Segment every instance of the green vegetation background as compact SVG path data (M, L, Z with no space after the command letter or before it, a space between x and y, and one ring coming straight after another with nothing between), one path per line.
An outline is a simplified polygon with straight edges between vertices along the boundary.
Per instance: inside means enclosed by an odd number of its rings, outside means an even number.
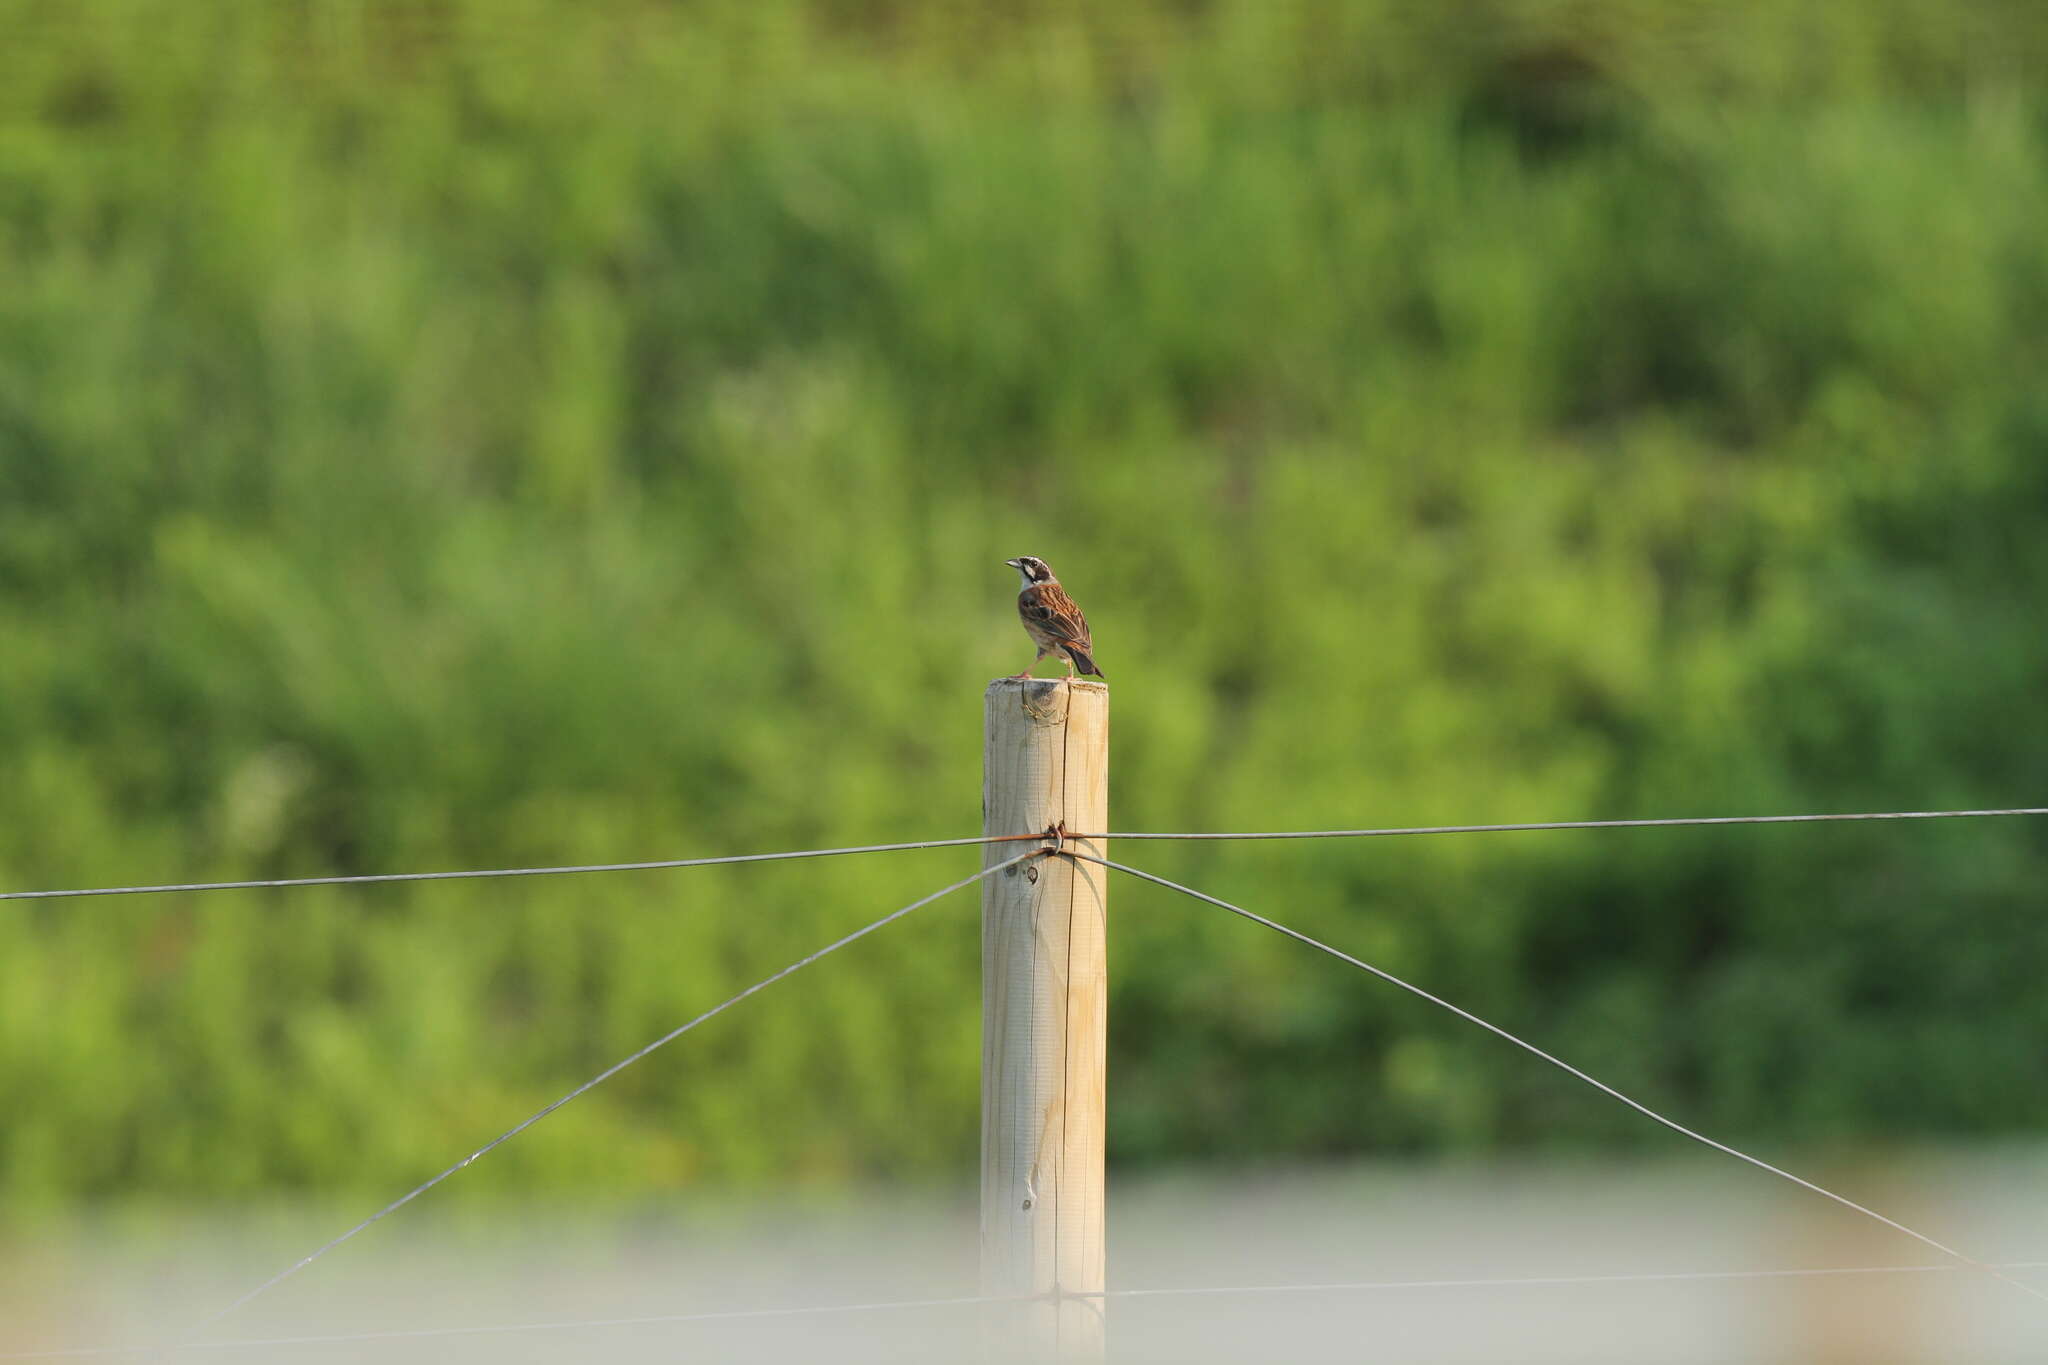
M2047 799L2048 23L2031 3L1190 3L920 5L786 0L238 4L0 0L0 882L9 888L657 858L976 832L982 684L1027 660L1003 557L1044 554L1088 607L1115 690L1114 806L1119 827L1222 829L2024 804ZM0 905L0 1200L17 1217L117 1196L388 1195L765 971L973 867L957 851L668 874ZM1710 1132L1771 1147L2038 1132L2048 1117L2048 826L2022 821L1146 848L1140 861L1290 921L1449 994ZM1113 900L1113 1159L1126 1164L1668 1143L1668 1136L1521 1056L1269 935L1129 884ZM978 1038L974 900L939 903L636 1067L483 1163L450 1198L972 1177Z

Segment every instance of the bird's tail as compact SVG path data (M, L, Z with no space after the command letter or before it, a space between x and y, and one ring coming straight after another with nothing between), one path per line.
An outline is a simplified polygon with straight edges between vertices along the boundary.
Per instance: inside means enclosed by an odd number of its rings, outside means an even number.
M1078 674L1095 676L1107 680L1087 650L1067 645L1066 651Z

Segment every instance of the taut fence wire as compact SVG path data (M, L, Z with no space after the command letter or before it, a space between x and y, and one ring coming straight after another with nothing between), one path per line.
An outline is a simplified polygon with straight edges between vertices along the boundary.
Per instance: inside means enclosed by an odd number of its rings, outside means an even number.
M274 1275L203 1320L201 1326L215 1323L304 1268L556 1111L649 1054L784 978L937 900L1046 852L1034 849L988 867L907 904L784 967L652 1041L524 1119L506 1131Z
M1399 837L1429 835L1811 823L1931 820L2048 815L2048 807L2012 808L1624 819L1395 827L1304 831L1152 833L1069 834L1068 838L1131 840L1228 841Z
M1961 1264L1994 1277L2035 1298L2048 1302L2048 1292L2034 1287L1868 1207L1688 1127L1652 1109L1584 1071L1495 1024L1388 971L1269 918L1190 887L1125 864L1065 848L1058 855L1095 864L1170 889L1239 916L1381 979L1449 1012L1517 1046L1663 1126L1705 1146L1777 1176L1876 1221L1918 1241Z
M543 876L675 869L965 846L1038 839L1040 834L1001 835L666 860L576 865L201 882L29 891L0 892L0 900L52 899L333 885L351 885Z
M675 869L1029 841L1040 844L892 911L775 972L656 1039L544 1107L200 1321L202 1328L218 1322L630 1065L787 976L934 901L1036 857L1063 856L1103 866L1226 910L1386 981L1510 1042L1654 1121L1702 1145L1789 1181L1922 1243L1950 1259L1949 1265L1715 1271L1111 1290L1067 1297L1114 1298L1580 1285L1899 1274L1965 1268L1986 1274L2040 1300L2048 1294L2004 1272L2041 1267L2048 1262L1982 1262L1874 1210L1678 1123L1512 1033L1395 975L1265 916L1132 866L1073 850L1068 844L1079 840L1246 841L1842 822L1938 820L2048 815L2048 807L2002 808L1562 821L1286 831L1069 833L1064 830L639 862L163 884L0 892L0 901L334 885L352 885ZM189 1350L275 1347L428 1337L937 1308L1013 1301L987 1296L466 1327L436 1328L315 1336L230 1339L0 1353L0 1360L100 1357Z
M332 885L358 885L679 869L1038 840L1045 835L1036 832L678 859L574 865L175 883L0 892L0 901L75 898ZM1390 827L1296 831L1067 833L1066 838L1099 840L1230 841L1383 838L1427 835L1809 823L1934 820L2048 815L2048 807L1659 818Z

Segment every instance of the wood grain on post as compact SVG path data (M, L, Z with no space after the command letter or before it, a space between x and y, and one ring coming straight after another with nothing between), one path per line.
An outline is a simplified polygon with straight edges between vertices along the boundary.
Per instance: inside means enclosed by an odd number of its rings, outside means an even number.
M991 1308L987 1340L994 1359L1084 1361L1103 1358L1105 1301L1098 1296L1105 1287L1104 1210L1105 1059L1107 998L1104 867L1045 856L984 881L982 934L983 1002L981 1253L983 1294L1034 1297L1036 1302ZM984 829L992 836L1049 830L1098 833L1107 829L1108 686L1098 681L1002 680L991 683L986 694ZM1024 844L986 844L984 867L1014 856ZM1101 841L1069 841L1072 848L1107 857Z

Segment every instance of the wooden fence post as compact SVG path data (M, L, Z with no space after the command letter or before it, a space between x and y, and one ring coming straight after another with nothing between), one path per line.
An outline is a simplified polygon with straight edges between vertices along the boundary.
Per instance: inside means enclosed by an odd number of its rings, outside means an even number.
M999 1360L1100 1361L1105 1345L1105 1308L1104 1291L1104 1160L1106 997L1105 873L1101 866L1046 856L984 881L982 932L983 1002L981 1241L982 1293L992 1296L1043 1296L1028 1304L993 1306L987 1320L988 1355ZM984 831L1012 835L1058 827L1080 834L1107 831L1108 687L1099 681L1007 680L992 681L986 693ZM985 844L985 866L1010 858L1028 844ZM1107 857L1100 840L1069 845Z

